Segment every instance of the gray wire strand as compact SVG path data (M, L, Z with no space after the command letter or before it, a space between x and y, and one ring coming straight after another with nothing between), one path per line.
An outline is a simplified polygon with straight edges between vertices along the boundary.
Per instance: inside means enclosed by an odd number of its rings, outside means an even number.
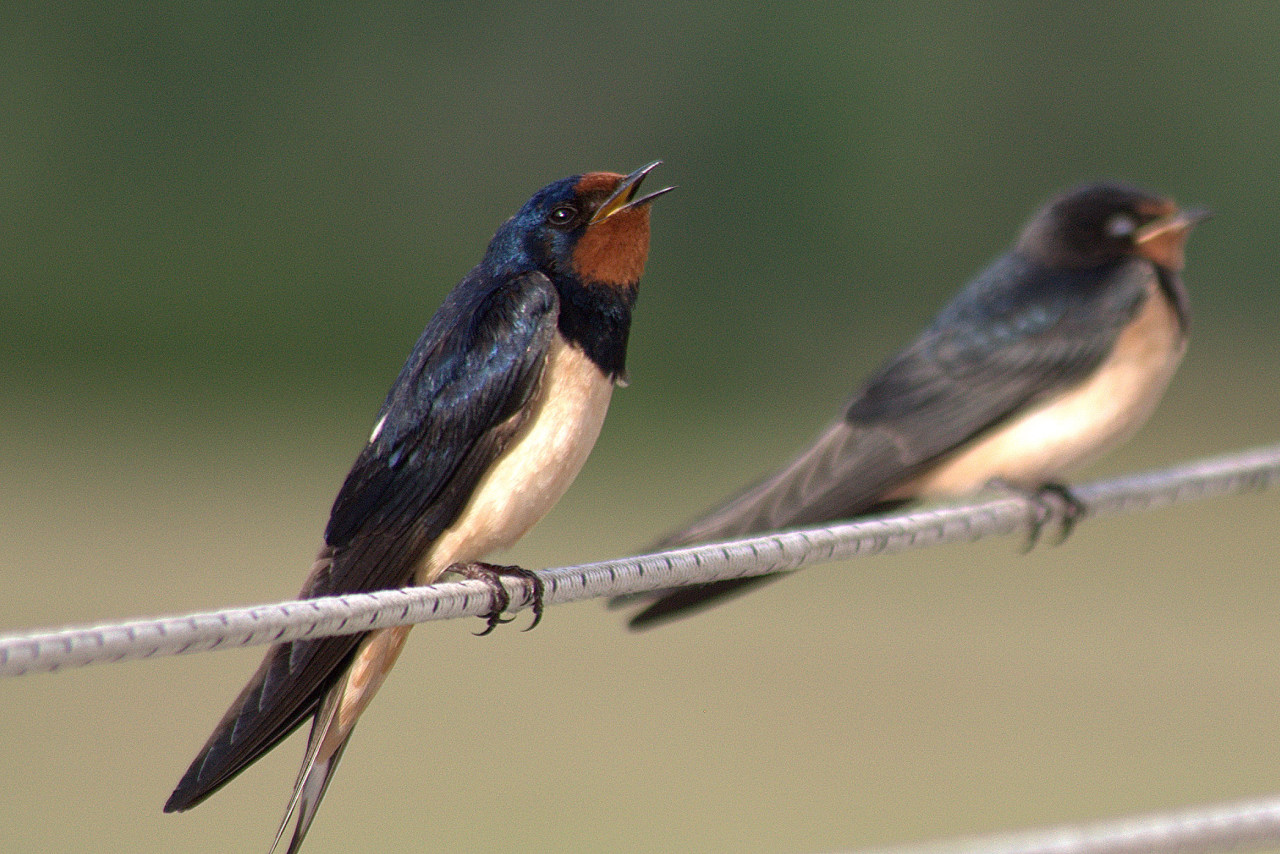
M861 850L856 854L1176 854L1204 854L1224 850L1241 851L1275 847L1280 840L1280 797L1137 816L1086 825L1059 827L943 842Z
M359 632L405 624L485 614L491 607L491 591L482 581L457 581L419 587L282 603L106 625L0 636L0 677L102 663ZM805 530L785 532L724 543L540 571L545 586L544 603L548 605L729 578L791 570L821 562L977 539L1025 529L1043 514L1043 508L1026 495L1009 495ZM1073 488L1090 517L1157 508L1195 499L1268 488L1280 477L1280 444ZM517 582L509 583L513 611L528 606L528 592Z

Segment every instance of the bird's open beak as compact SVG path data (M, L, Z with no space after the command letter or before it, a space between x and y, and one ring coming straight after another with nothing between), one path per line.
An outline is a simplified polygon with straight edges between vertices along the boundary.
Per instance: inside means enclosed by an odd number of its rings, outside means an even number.
M614 191L598 209L588 224L594 225L621 211L648 203L657 197L670 191L675 187L668 187L637 199L636 194L643 180L648 173L661 164L661 161L655 161L626 176Z
M1155 220L1140 228L1133 239L1138 253L1159 266L1174 271L1179 271L1183 268L1185 243L1192 227L1210 216L1211 212L1205 209L1177 210L1169 215Z

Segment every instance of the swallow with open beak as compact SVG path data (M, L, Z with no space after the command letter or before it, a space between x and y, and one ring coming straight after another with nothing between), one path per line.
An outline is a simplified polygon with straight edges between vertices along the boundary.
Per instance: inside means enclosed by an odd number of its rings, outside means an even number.
M542 591L525 569L478 563L489 552L512 545L554 505L576 476L598 436L615 383L624 378L627 341L638 285L648 255L650 202L671 188L640 196L639 187L656 162L627 175L599 171L559 180L541 189L496 232L481 262L450 292L425 329L388 394L368 440L336 497L318 557L300 595L307 598L428 584L450 571L487 579L495 591L490 629L509 603L497 575L524 577L536 619ZM165 811L182 811L197 805L310 718L312 726L303 764L273 850L296 815L289 853L299 849L358 719L391 669L410 631L404 626L354 635L301 640L272 646L259 669L224 716L168 800Z
M1119 184L1099 183L1072 190L1050 201L1026 226L1015 246L969 283L911 345L890 360L856 395L842 416L791 462L654 546L672 548L848 519L913 500L963 495L995 482L1028 490L1060 489L1053 479L1124 441L1150 416L1185 352L1189 322L1188 298L1180 277L1188 232L1207 212L1180 209L1169 199ZM646 601L647 605L629 621L632 628L646 627L710 605L780 576L766 575L614 598L615 607Z

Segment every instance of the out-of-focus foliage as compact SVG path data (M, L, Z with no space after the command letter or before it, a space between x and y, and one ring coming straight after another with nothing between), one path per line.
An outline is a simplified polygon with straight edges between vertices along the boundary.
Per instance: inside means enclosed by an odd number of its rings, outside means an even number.
M1165 403L1136 441L1102 465L1114 471L1276 439L1280 110L1280 7L1263 4L1179 4L511 5L29 4L0 5L0 541L0 627L11 628L280 599L300 585L333 495L401 361L440 298L478 258L495 227L542 184L571 173L667 161L655 179L680 185L654 212L653 249L632 336L631 387L618 394L597 453L563 503L510 558L536 566L629 552L791 453L836 412L861 377L917 331L958 286L1003 248L1046 196L1085 179L1129 179L1217 212L1191 239L1186 277L1196 309L1191 352ZM1084 525L1069 544L1023 557L1002 543L815 570L685 625L634 637L596 604L554 610L536 633L472 640L461 626L422 628L355 742L306 850L811 851L1117 813L1274 790L1278 565L1273 497ZM127 665L2 684L5 847L14 850L246 850L268 840L302 747L289 745L190 816L160 815L168 789L258 659L256 652ZM815 615L799 591L822 591L833 605Z

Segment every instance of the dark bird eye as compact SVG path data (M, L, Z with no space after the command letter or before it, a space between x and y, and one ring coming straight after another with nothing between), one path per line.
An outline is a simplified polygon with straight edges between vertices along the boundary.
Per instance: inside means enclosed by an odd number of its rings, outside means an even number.
M578 211L575 206L566 204L555 208L547 215L547 222L552 225L562 227L571 224L577 217Z

